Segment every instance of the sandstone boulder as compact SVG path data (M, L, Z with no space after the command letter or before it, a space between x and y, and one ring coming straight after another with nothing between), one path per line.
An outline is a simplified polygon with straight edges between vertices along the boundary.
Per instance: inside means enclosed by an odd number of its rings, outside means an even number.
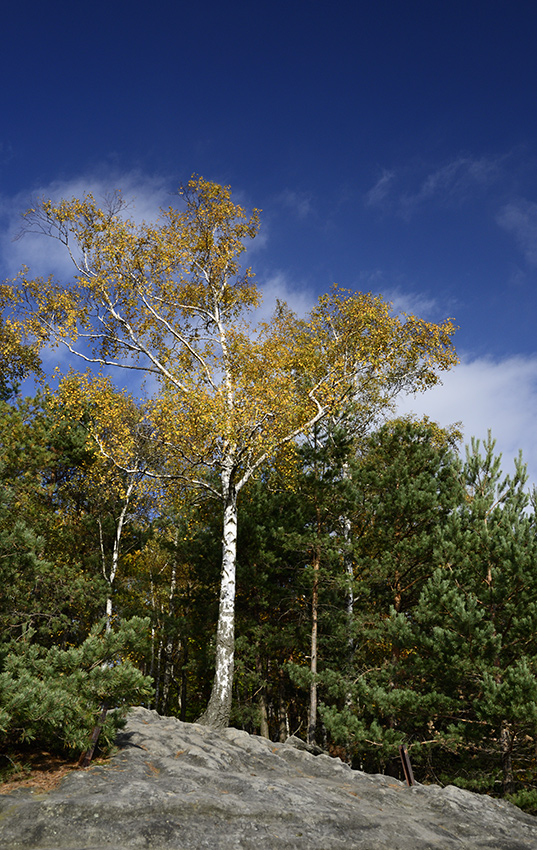
M125 731L120 734L118 753L106 764L70 773L56 789L44 795L23 790L0 796L0 847L4 850L127 850L142 848L149 850L236 850L240 848L260 850L403 850L537 850L537 820L509 804L453 787L417 786L410 788L395 779L351 770L339 760L298 749L294 742L279 744L233 729L216 731L137 708L131 711Z

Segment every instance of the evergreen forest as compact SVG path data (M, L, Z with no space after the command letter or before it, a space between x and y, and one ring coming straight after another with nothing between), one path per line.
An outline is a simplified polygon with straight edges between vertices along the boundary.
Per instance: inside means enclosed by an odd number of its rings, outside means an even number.
M381 297L333 288L303 320L282 303L253 331L247 319L262 300L250 268L242 272L238 259L258 230L258 218L232 202L230 189L194 177L155 225L133 223L116 195L101 210L91 196L58 203L46 200L26 213L26 227L62 243L74 264L72 279L30 278L28 269L0 289L4 318L0 327L0 772L10 771L23 748L37 747L89 760L93 744L106 753L130 705L140 704L188 722L235 726L278 742L293 734L365 771L401 776L400 747L406 745L417 781L449 784L508 798L537 814L537 545L535 505L521 456L506 474L491 435L477 437L461 452L460 433L425 419L395 418L394 402L400 393L424 391L455 363L451 320L436 325L410 315L395 316ZM65 346L89 371L65 371L52 380L39 363L43 349ZM18 388L29 371L37 374L39 391L25 398ZM131 393L115 378L123 369L143 380Z
M351 416L317 428L242 492L238 544L235 669L230 724L278 741L293 733L366 771L399 774L399 744L407 745L417 780L456 784L472 790L505 795L532 810L537 782L537 544L534 506L527 492L524 464L517 458L511 475L503 478L491 438L472 442L462 463L456 450L457 436L428 421L392 420L358 439ZM211 498L138 479L129 493L129 477L101 458L82 422L60 420L52 395L4 398L0 406L1 471L0 540L1 601L0 714L2 753L6 762L16 745L38 745L76 757L85 749L103 706L119 708L138 703L186 721L196 721L207 705L213 676L221 545L218 505ZM122 715L120 710L108 715L99 746L109 745Z

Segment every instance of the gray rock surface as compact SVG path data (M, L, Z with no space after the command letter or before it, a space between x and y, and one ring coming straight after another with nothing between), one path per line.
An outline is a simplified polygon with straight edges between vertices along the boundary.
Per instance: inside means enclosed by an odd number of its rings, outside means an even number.
M451 787L421 786L409 787L392 778L353 771L339 760L298 749L292 743L279 744L233 729L218 732L139 708L132 710L125 730L120 737L120 750L107 764L68 774L59 787L46 794L19 791L0 796L0 849L7 850L129 850L136 847L151 850L236 850L244 848L284 850L424 850L537 850L537 820L506 803Z

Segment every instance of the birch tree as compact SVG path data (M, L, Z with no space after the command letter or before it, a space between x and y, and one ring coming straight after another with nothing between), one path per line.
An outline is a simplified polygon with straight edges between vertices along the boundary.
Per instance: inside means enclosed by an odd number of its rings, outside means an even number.
M38 352L38 346L34 343L29 345L24 343L10 321L6 321L3 316L6 306L11 303L13 293L11 286L0 284L0 400L7 400L17 394L20 382L31 373L39 375L41 371L41 365Z
M146 436L158 461L154 475L163 474L209 491L223 505L222 568L214 685L207 710L199 721L212 726L227 726L231 703L234 659L234 612L238 495L253 474L351 396L367 421L390 403L398 391L419 391L437 382L439 372L456 362L451 340L454 328L450 320L435 325L413 316L393 316L382 297L336 289L321 297L308 318L300 319L279 302L271 320L252 327L248 320L262 297L249 268L241 272L239 261L247 240L255 237L260 221L256 210L250 215L232 201L230 189L195 177L181 191L182 205L163 210L157 223L134 224L118 196L102 209L92 196L58 202L45 200L26 213L26 229L40 232L61 241L73 262L73 278L60 282L32 277L26 269L12 285L12 299L18 309L12 321L21 334L32 335L43 343L61 345L92 366L130 370L144 377L155 391L145 407Z
M87 371L83 374L71 371L61 379L56 393L48 392L47 403L60 427L73 427L74 422L86 436L88 445L94 452L93 463L84 476L84 488L95 520L102 576L107 586L105 612L107 631L113 627L113 595L122 557L125 553L125 532L136 518L139 526L143 524L143 515L158 501L156 489L151 487L146 474L152 459L146 457L142 411L129 393L117 390L108 376Z

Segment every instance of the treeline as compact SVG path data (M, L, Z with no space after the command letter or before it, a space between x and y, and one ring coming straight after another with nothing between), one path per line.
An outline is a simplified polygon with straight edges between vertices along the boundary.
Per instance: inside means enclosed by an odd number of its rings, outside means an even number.
M535 812L537 798L537 550L534 506L527 491L524 464L517 458L512 475L503 477L492 439L472 442L462 463L456 450L456 436L427 421L393 420L366 434L357 427L350 409L336 421L325 419L252 478L240 494L232 724L277 741L295 733L367 771L399 774L398 745L406 743L418 781L455 783L469 789L505 795ZM101 454L86 425L92 410L69 418L51 393L31 399L5 398L0 405L1 476L0 517L0 738L6 762L13 747L29 741L76 754L83 752L103 707L121 709L109 714L101 742L111 741L123 709L136 702L191 722L203 714L212 689L221 574L222 505L205 492L119 468Z
M230 188L193 176L154 223L135 222L121 196L40 200L24 215L23 229L63 245L72 272L34 277L27 268L0 286L0 422L2 493L0 500L0 732L4 748L28 740L83 753L95 724L108 716L100 739L106 746L128 705L136 702L219 729L231 723L278 740L296 733L369 771L398 772L398 745L406 743L419 778L511 795L528 807L535 806L537 717L535 527L521 460L510 478L502 479L491 441L471 445L465 464L460 464L450 434L428 422L387 421L398 394L426 391L456 362L451 318L435 324L414 315L396 314L382 296L331 287L302 318L279 300L263 322L255 312L264 294L240 259L259 228L259 213L234 204ZM58 388L34 399L18 401L11 390L31 371L41 370L40 351L61 346L88 371L59 374Z

